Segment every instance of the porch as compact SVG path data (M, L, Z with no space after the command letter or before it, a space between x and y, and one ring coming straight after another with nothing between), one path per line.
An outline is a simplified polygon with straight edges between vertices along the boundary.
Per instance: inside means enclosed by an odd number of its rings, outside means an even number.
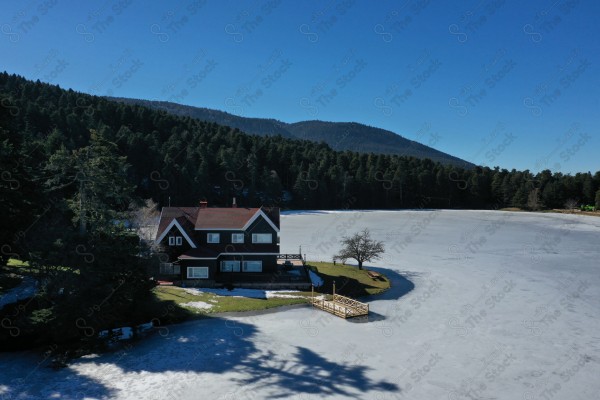
M270 267L271 272L230 272L222 273L217 270L211 277L211 279L182 279L181 272L181 268L185 268L176 263L161 263L158 280L162 281L171 282L175 285L190 287L209 287L213 288L228 287L275 290L281 290L285 289L296 290L309 290L311 286L311 281L307 270L304 265L305 263L300 254L279 254L277 257L275 268Z
M311 281L302 259L301 255L281 254L278 257L275 271L270 273L230 273L217 275L215 282L223 286L233 286L239 288L274 289L283 289L306 290L310 289L311 285Z

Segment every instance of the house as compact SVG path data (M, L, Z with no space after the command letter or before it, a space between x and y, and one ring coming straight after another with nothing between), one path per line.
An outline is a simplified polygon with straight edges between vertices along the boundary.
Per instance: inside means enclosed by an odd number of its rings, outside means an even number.
M280 257L279 248L280 219L279 208L246 208L238 207L220 208L208 207L207 202L201 201L198 207L166 207L162 209L155 242L161 247L168 258L168 262L161 263L160 276L170 276L172 280L194 286L211 286L217 284L237 284L241 282L274 282L281 279L282 267L277 263Z

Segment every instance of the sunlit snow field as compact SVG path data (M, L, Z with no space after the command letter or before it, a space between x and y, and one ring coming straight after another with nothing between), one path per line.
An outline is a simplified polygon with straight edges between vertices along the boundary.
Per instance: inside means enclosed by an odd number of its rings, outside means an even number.
M414 211L319 212L291 212L281 217L281 252L297 253L300 245L310 261L331 261L341 237L368 227L375 238L385 242L387 251L381 260L366 264L391 277L393 288L382 296L370 299L371 321L347 321L305 306L258 315L229 315L163 328L147 339L110 354L86 357L57 372L38 364L43 359L30 352L0 355L0 395L8 398L229 399L295 398L424 399L597 399L600 388L600 218L573 215L520 213L485 211Z

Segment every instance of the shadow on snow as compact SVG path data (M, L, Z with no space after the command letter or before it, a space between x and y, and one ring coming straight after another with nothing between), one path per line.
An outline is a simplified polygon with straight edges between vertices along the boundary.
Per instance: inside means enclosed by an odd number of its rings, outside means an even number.
M401 392L396 384L367 376L370 368L356 363L332 360L338 357L334 354L329 358L303 346L274 343L265 344L258 326L249 323L220 318L208 318L173 326L158 328L153 337L126 345L123 349L95 357L76 360L68 367L58 371L53 371L45 365L35 363L33 352L0 355L0 374L14 377L13 381L3 378L2 395L11 398L48 398L55 397L63 399L110 398L126 395L130 398L144 393L120 393L119 389L112 386L116 381L144 379L130 375L145 372L156 374L183 372L202 374L195 379L183 379L164 376L160 378L148 377L155 385L157 381L171 398L188 398L198 394L203 386L217 375L231 372L237 375L226 379L237 384L231 386L229 393L242 392L246 394L255 390L268 391L271 398L283 398L295 395L310 394L318 396L338 395L363 399L367 392ZM264 343L261 349L257 343Z

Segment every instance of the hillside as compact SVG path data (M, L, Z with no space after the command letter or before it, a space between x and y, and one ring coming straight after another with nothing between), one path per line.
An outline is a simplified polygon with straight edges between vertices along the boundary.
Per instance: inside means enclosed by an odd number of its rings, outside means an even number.
M317 142L325 142L334 150L344 151L348 150L363 153L370 153L409 156L423 159L428 158L436 162L468 168L473 168L473 164L420 143L410 140L390 131L354 122L303 121L290 124L273 119L254 118L242 117L218 110L189 106L170 102L108 97L108 99L130 104L140 105L154 109L165 111L174 115L191 117L203 121L211 122L235 128L250 134L262 136L280 135L287 138L295 138Z
M43 213L48 192L60 199L70 198L78 192L73 180L84 175L72 172L79 161L71 159L69 180L50 193L62 164L57 160L66 159L88 147L94 131L98 142L114 143L116 153L125 160L127 184L134 188L137 198L152 198L160 204L191 205L203 198L213 205L229 205L235 196L241 206L271 205L299 209L400 208L497 208L508 207L531 208L561 208L569 198L584 204L594 204L596 193L600 187L600 172L565 175L547 170L539 173L483 167L468 168L418 157L339 151L348 137L367 151L377 150L376 144L368 142L368 135L378 136L381 148L401 140L407 142L407 154L429 151L438 161L444 154L383 130L353 123L331 123L315 121L286 124L272 120L246 119L211 110L203 110L213 119L207 120L178 116L166 109L170 104L164 102L162 111L135 104L127 104L34 81L0 72L0 167L7 173L0 185L7 208L8 226L25 223L35 217L34 203ZM238 128L215 123L225 117L258 131L290 134L260 136L248 134ZM331 145L318 141L318 132L327 132ZM94 191L94 199L103 189ZM183 113L181 106L172 106ZM261 123L273 129L261 128Z
M403 155L423 159L428 158L437 162L469 168L475 165L415 141L409 140L390 131L357 123L313 121L304 121L286 125L288 130L297 138L319 142L324 140L333 150L348 150L366 153Z

